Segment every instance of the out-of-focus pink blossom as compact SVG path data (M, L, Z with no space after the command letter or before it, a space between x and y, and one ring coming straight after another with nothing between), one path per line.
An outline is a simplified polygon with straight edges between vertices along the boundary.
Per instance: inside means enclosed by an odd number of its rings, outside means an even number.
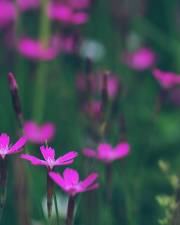
M71 36L62 37L61 36L59 40L60 42L61 51L67 54L72 54L76 52L77 43L76 36L75 38L72 34Z
M15 7L14 3L7 1L0 1L0 27L3 27L16 20L17 15L16 11L16 7Z
M56 58L59 53L60 49L59 43L53 39L51 43L50 43L48 47L44 47L42 43L40 41L31 39L26 37L27 38L22 38L19 42L18 47L18 51L23 55L28 58L30 58L36 60L51 60L55 58Z
M91 0L68 0L69 5L75 9L81 9L88 8L91 4Z
M98 174L96 173L91 173L85 180L81 181L79 181L79 175L77 171L73 169L68 168L66 169L65 169L62 176L59 174L55 172L50 172L49 175L55 183L56 183L67 193L71 196L75 196L76 194L92 190L97 189L99 186L99 184L95 182L97 180L98 176Z
M178 75L172 72L164 72L158 69L156 69L153 71L153 75L157 80L163 88L168 89L173 87L179 84L180 84L180 75Z
M135 70L139 70L140 71L145 70L153 66L155 62L155 54L151 49L147 48L141 48L137 50L132 52L127 52L123 54L123 58L122 59L125 64L129 67Z
M54 137L55 131L55 126L51 123L46 123L41 126L32 121L27 121L29 122L25 122L23 129L24 134L27 139L33 143L40 144L45 144L43 143L48 142Z
M77 152L73 151L71 151L62 156L58 157L60 158L55 159L55 151L53 148L49 147L41 146L40 149L41 153L43 156L44 160L42 160L34 156L27 154L22 154L21 157L22 158L31 162L32 165L39 166L45 166L49 169L51 170L56 166L60 166L72 164L74 160L77 156L78 155Z
M21 137L15 144L11 146L10 143L10 137L6 134L4 133L0 135L0 157L4 159L6 155L18 153L21 151L24 146L26 142L27 141L25 137Z
M88 14L86 12L80 11L77 12L73 10L73 8L71 6L59 3L51 3L48 5L47 12L47 13L50 19L57 20L58 20L65 23L78 25L86 23L88 20Z
M120 87L120 83L118 78L117 76L113 74L109 74L107 80L107 89L108 97L111 99L113 99L118 93ZM101 92L103 87L103 82L101 74L100 76L90 75L88 79L89 85L91 87L89 87L92 92L92 93ZM84 74L80 74L77 76L76 83L77 87L80 92L85 92L87 89L88 88L87 79Z
M102 110L102 102L97 100L92 100L92 101L85 103L84 108L83 106L83 111L89 116L93 119L97 119L101 116Z
M18 6L20 10L25 11L26 11L30 9L37 9L40 5L40 0L16 0Z
M119 80L117 76L113 74L109 74L107 78L107 93L109 98L111 99L115 98L118 93L120 85ZM99 83L99 88L101 92L103 88L103 82L102 77L101 75Z
M85 148L83 151L84 155L90 158L95 158L102 161L106 163L111 163L112 161L120 159L128 155L130 150L130 145L126 142L122 142L113 148L110 144L106 143L102 143L98 145L97 151L94 150L90 148Z

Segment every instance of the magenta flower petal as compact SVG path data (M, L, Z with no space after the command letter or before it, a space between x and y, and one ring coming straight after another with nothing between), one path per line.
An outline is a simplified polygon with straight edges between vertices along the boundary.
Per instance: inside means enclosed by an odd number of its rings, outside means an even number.
M70 195L73 196L74 196L78 193L87 191L92 190L98 187L98 185L97 183L93 184L93 182L97 179L98 175L95 173L93 173L89 176L83 181L79 181L79 175L77 171L72 169L66 168L63 173L63 177L60 175L54 172L49 173L50 177L66 192Z
M111 151L112 150L112 146L109 144L105 143L101 143L100 145L99 143L98 150L100 152L104 152Z
M74 161L72 160L78 156L78 153L73 151L69 152L62 156L57 159L55 163L57 164L55 165L63 165L72 164L70 163Z
M120 158L124 157L128 155L130 150L130 146L127 142L123 142L119 144L114 148L114 158Z
M71 22L77 25L80 25L86 23L87 22L89 17L87 13L81 12L77 12L79 13L74 13L71 20L73 21Z
M83 189L86 189L93 184L96 179L98 178L98 174L97 173L93 173L89 175L85 180L81 182L81 185Z
M10 145L9 144L10 139L8 135L4 133L3 132L0 136L0 147L2 148L4 148Z
M31 9L35 9L39 7L40 5L40 0L17 0L18 8L19 6L20 10L25 11Z
M63 165L62 166L73 164L72 163L75 161L73 160L68 160L70 161L66 161L62 163L57 163L56 160L54 165L59 166Z
M65 181L66 185L74 185L78 184L79 180L79 175L77 171L69 168L66 168L63 173L63 177Z
M88 157L92 158L96 158L97 153L93 150L90 148L86 148L84 149L83 150L83 154Z
M91 2L90 0L69 0L69 4L74 8L77 9L81 9L89 7Z
M48 165L46 161L38 159L37 157L27 154L22 154L21 157L23 159L30 161L32 164L33 165L47 166Z
M155 54L151 49L147 48L140 48L135 51L131 52L126 52L123 56L123 60L126 65L133 69L141 71L145 70L151 67L155 62Z
M179 84L180 84L180 75L178 75L172 72L164 72L158 69L154 69L153 71L153 75L157 80L163 88L168 89L173 87Z
M21 137L9 150L7 154L13 154L21 151L25 144L26 144L27 140L25 137Z
M97 148L97 152L94 151L94 150L87 148L84 149L83 153L88 157L93 157L104 162L105 163L110 163L115 160L122 158L128 155L130 150L130 145L126 142L120 142L116 147L112 147L110 144L106 143L100 143Z
M55 132L55 128L53 124L51 123L46 123L42 126L40 126L34 122L32 121L28 121L30 122L25 122L23 129L24 133L28 140L34 143L40 144L44 144L47 140L49 142L53 137Z
M11 2L5 1L0 1L0 27L3 27L7 25L11 22L15 21L17 17L17 14L15 4Z
M42 146L41 145L40 150L45 160L48 161L50 159L54 160L55 154L55 152L53 148L49 147Z
M48 5L47 12L48 16L52 19L59 20L65 22L69 22L70 19L72 14L72 10L69 6L62 4L52 3Z
M92 185L85 190L88 191L94 190L98 188L99 188L99 183L96 183Z
M54 59L59 53L59 46L54 45L54 42L49 44L49 46L45 48L42 43L38 40L34 40L30 38L26 37L28 38L24 38L20 39L17 47L18 51L23 55L28 58L36 60L43 60L45 61Z
M57 183L62 189L66 190L66 184L64 180L61 175L55 172L50 172L49 175L55 183Z

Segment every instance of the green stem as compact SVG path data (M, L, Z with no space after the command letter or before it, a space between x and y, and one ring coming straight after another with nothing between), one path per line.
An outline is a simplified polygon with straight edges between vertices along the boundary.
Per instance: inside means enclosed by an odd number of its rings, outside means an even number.
M66 220L66 225L73 225L74 215L75 201L75 197L71 196L69 196L68 205L67 215Z
M55 207L56 217L57 225L60 225L60 220L58 212L58 208L57 201L56 193L54 191L54 199Z
M36 82L35 80L34 98L33 115L34 119L38 121L36 122L41 122L43 115L45 102L43 101L45 100L46 88L47 68L47 63L45 62L40 62L38 66L37 73ZM40 29L39 36L40 42L44 45L42 46L46 48L48 46L50 33L50 21L46 14L46 9L48 2L48 0L42 0L41 12L40 23Z

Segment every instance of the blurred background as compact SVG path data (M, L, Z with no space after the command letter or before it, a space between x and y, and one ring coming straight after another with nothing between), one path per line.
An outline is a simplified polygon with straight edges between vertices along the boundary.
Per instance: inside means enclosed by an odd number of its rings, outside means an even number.
M6 74L13 72L17 81L25 121L33 121L41 125L47 122L53 123L56 129L54 137L48 144L56 149L57 155L63 154L70 150L78 151L79 155L72 167L78 169L82 179L89 173L93 171L99 172L100 188L94 192L82 194L77 200L75 220L76 225L139 225L174 224L161 218L167 218L166 211L170 207L163 200L157 201L157 196L175 196L176 190L176 179L179 172L180 122L180 87L177 85L167 89L163 87L153 75L153 69L157 68L175 73L180 73L180 2L176 0L76 0L15 0L0 0L0 133L6 132L11 136L13 144L17 139L19 128L11 101L11 97ZM9 157L8 172L7 200L3 212L1 225L41 225L48 224L45 202L46 194L46 172L44 168L34 167L20 159L16 156ZM102 162L89 160L82 153L82 149L87 146L95 148L103 139L114 146L121 140L127 140L131 146L131 153L126 157L113 163L112 198L110 203L106 201L106 175L105 166ZM115 93L109 96L108 103L103 102L102 93L102 88L95 87L95 92L87 78L92 76L96 84L107 73L115 79L113 86L117 85ZM59 213L63 224L67 204L66 194L56 187L59 205ZM29 152L40 156L39 151L39 145L30 142L27 147ZM104 108L106 112L107 129L102 138L99 134L104 116ZM20 188L25 180L26 187ZM64 168L58 168L57 171L62 172ZM92 105L86 106L91 101ZM100 107L102 103L106 107Z

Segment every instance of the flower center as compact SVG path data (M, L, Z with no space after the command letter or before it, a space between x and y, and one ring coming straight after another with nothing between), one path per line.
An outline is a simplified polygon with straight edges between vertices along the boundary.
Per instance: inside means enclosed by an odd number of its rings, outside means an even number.
M4 146L0 145L0 154L3 159L4 159L6 154L7 154L8 150L8 145Z
M51 170L52 169L53 169L55 162L55 160L49 157L48 156L47 162Z

